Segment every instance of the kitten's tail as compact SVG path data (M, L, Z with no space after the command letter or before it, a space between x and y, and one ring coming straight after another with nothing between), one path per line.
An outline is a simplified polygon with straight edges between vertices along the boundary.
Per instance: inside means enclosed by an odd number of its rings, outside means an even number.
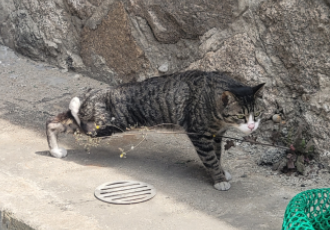
M70 110L66 112L61 113L56 116L49 119L46 123L46 132L48 144L52 156L58 158L62 158L67 156L67 150L59 147L57 142L58 134L64 132L69 133L73 133L78 130L80 130L80 126L77 123Z

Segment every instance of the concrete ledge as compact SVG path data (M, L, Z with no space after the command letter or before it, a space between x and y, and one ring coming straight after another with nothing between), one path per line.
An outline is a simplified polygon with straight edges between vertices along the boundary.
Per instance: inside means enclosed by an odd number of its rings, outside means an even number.
M15 216L11 213L4 211L0 211L0 230L34 230L36 229L32 228L21 221L15 218Z

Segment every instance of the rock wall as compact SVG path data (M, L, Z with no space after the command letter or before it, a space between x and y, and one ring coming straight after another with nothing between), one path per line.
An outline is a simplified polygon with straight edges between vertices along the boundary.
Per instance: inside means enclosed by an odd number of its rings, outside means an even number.
M281 126L283 138L298 126L303 128L303 135L306 140L314 143L319 153L330 154L330 17L330 0L324 0L252 0L235 1L231 0L218 1L212 0L182 0L178 1L166 0L58 0L48 1L26 0L0 0L0 43L7 46L32 59L50 63L66 70L77 71L112 84L131 81L138 81L161 74L190 69L195 69L227 71L234 77L250 85L266 82L265 98L268 119L264 124L258 135L268 137ZM271 117L275 114L281 114L283 124L272 122Z

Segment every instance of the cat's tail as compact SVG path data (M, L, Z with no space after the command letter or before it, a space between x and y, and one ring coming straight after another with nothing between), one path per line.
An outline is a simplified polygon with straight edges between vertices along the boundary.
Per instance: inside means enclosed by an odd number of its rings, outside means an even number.
M65 132L68 133L73 133L78 130L80 130L80 128L71 112L71 110L69 110L66 112L61 113L56 116L49 119L46 123L46 131L47 139L50 150L51 155L54 157L59 158L63 158L67 156L67 150L59 147L57 142L58 134Z

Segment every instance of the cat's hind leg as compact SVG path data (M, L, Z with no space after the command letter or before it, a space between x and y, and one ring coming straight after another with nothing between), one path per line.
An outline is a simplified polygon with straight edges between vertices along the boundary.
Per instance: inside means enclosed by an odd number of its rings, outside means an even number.
M59 158L63 158L67 156L67 150L59 147L57 142L58 134L65 132L70 133L74 133L75 131L80 129L71 113L70 109L69 111L59 114L56 116L49 119L46 124L46 131L47 139L50 150L51 155L54 157Z
M59 147L57 142L58 134L64 131L64 127L63 124L54 122L48 122L46 126L46 131L48 143L50 149L50 153L53 157L58 158L63 158L67 156L67 150Z

